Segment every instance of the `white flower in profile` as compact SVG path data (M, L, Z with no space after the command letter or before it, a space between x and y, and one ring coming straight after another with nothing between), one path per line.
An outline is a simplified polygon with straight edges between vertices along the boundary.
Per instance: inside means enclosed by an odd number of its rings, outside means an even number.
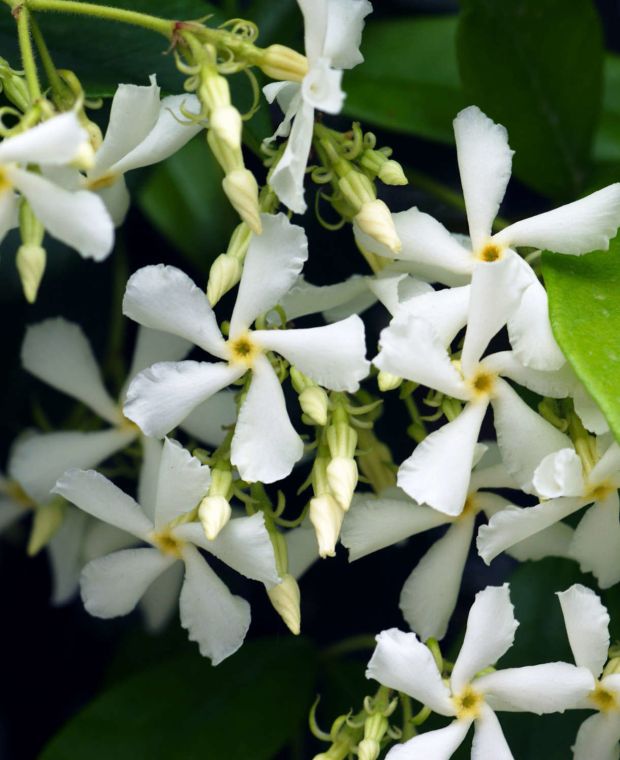
M404 633L396 629L385 630L377 636L377 645L365 675L384 685L407 694L440 715L455 718L447 727L420 734L403 744L394 747L386 754L386 760L448 760L462 743L473 723L475 730L471 760L510 760L512 756L496 715L496 711L529 712L540 714L559 712L576 707L594 687L594 678L588 669L561 662L484 672L498 661L512 645L517 625L509 595L509 588L507 584L500 587L489 587L478 593L469 613L464 641L449 678L444 679L430 650L412 633Z
M242 644L250 623L250 608L245 600L232 594L206 562L198 549L203 549L247 577L271 585L279 583L273 547L260 512L248 517L231 520L213 541L207 540L200 522L182 522L182 518L193 512L208 489L211 472L177 443L167 439L164 444L159 467L153 474L149 502L141 505L96 471L70 470L59 479L54 491L95 517L133 535L150 546L123 550L92 561L84 568L81 578L81 593L87 610L96 617L111 618L130 613L152 583L176 563L183 562L185 575L179 599L181 623L188 631L190 639L198 643L201 653L217 664L235 652Z
M26 199L36 217L50 235L78 251L84 258L103 259L112 251L114 239L113 224L103 203L95 194L84 190L70 191L45 176L45 171L65 167L78 158L88 140L88 133L81 127L75 114L71 112L55 116L20 134L6 138L0 142L0 243L11 228L15 226L21 196ZM40 167L43 173L33 170L33 166Z
M222 336L206 295L180 270L167 266L149 266L138 271L129 279L123 305L124 314L143 325L184 337L222 361L217 363L191 361L158 363L138 375L130 385L124 410L126 416L138 424L146 435L163 437L197 405L251 371L251 382L241 405L231 445L231 461L245 481L270 483L287 476L303 454L303 443L289 419L280 382L266 354L275 350L316 383L332 390L354 392L368 372L368 363L365 359L364 325L357 315L327 326L299 330L250 329L255 320L275 306L296 279L307 257L307 242L303 229L291 224L284 214L262 216L263 234L252 238L247 255L231 320L228 341Z
M519 487L502 464L495 444L488 444L488 449L472 473L467 496L460 515L452 517L417 503L395 489L395 493L385 493L378 497L363 494L357 497L345 518L341 536L342 543L349 551L349 561L355 561L371 553L437 527L447 525L448 529L424 555L406 581L401 592L399 606L407 623L425 641L432 637L439 640L444 637L456 605L464 571L471 545L477 516L482 513L489 518L509 504L505 499L489 491L490 489ZM573 531L566 525L560 524L514 546L510 554L520 561L537 560L547 556L568 556Z
M520 245L569 254L579 254L607 248L620 223L620 183L616 183L572 203L515 223L493 234L492 227L511 174L512 154L505 128L493 122L474 105L460 112L454 122L458 161L471 241L462 242L433 217L414 208L393 215L396 231L402 243L400 257L419 267L417 274L451 285L477 279L481 263L490 264L513 258L520 267L528 285L512 310L505 314L511 342L518 357L525 364L541 370L559 368L565 360L552 335L548 317L547 293L530 267L513 250ZM479 295L488 303L503 300L514 284L500 277L496 279L487 277L485 289ZM357 229L357 235L364 248L392 259L394 254Z
M620 582L620 500L618 494L620 483L620 446L613 441L588 472L574 448L570 445L544 458L536 470L533 480L534 487L541 499L540 503L531 507L510 506L495 515L486 526L480 526L477 545L480 554L487 564L500 553L522 539L535 535L586 506L591 505L576 527L570 549L572 557L578 560L584 572L592 572L603 589Z
M345 96L341 89L342 70L352 68L363 61L359 48L365 16L372 12L372 4L367 0L297 0L304 17L306 54L310 68L301 84L290 82L278 82L267 85L264 92L269 102L277 100L284 113L284 119L271 139L288 136L288 143L269 179L269 183L282 202L295 213L304 213L307 207L304 198L304 178L313 135L315 109L329 113L339 113Z
M609 627L610 617L599 597L590 589L579 584L575 584L565 591L558 593L570 645L577 665L590 671L596 682L591 692L579 707L598 710L596 714L585 720L579 729L573 750L575 760L616 760L619 753L618 743L620 739L620 675L613 667L608 675L604 669L607 659L610 642Z

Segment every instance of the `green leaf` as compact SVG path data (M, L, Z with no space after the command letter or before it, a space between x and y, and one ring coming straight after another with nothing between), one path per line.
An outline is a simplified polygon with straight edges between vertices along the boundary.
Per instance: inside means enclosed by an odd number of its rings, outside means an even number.
M444 142L453 142L452 122L457 112L467 104L461 91L455 52L455 40L457 21L455 16L415 18L370 22L366 25L362 40L362 49L365 59L364 63L345 74L344 89L347 94L344 111L348 115L388 129Z
M595 252L579 257L545 252L542 259L545 284L548 292L551 324L557 341L578 376L602 410L618 440L620 440L620 311L617 297L620 292L620 241L617 237L611 244L609 251Z
M603 107L601 118L594 145L594 155L597 160L604 162L620 162L620 55L608 53L605 59L604 74Z
M470 101L508 129L511 146L515 149L514 168L516 176L536 190L552 197L573 199L585 185L590 167L591 144L601 108L603 56L601 25L591 0L513 0L501 2L494 0L463 0L457 42L459 66L463 84Z
M195 265L206 272L214 258L225 250L230 234L239 220L226 198L221 188L222 172L206 143L203 136L198 136L180 151L155 168L141 188L137 197L137 202L152 224Z
M215 669L195 652L165 661L106 690L63 728L42 753L40 760L111 760L169 760L176 757L185 760L249 760L271 760L299 729L312 703L314 693L315 651L305 639L285 638L246 643L241 651Z

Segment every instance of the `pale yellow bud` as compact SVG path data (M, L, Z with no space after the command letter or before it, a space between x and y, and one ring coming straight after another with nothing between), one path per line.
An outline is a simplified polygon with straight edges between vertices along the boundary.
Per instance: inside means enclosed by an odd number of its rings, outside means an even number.
M264 73L272 79L297 82L301 82L307 73L309 68L307 58L299 53L285 46L277 44L273 44L265 49L262 56L256 61Z
M30 303L35 302L46 264L46 252L44 248L38 245L25 244L19 247L16 258L16 265L21 281L26 300Z
M331 460L327 467L327 479L331 492L341 508L345 511L349 509L351 502L358 480L358 470L357 465L354 459L338 457Z
M62 524L65 508L65 504L59 499L55 499L48 504L36 507L30 536L27 548L27 552L29 556L35 556L42 548L46 546Z
M241 218L254 233L261 234L262 230L258 197L258 186L254 176L248 169L234 169L225 176L222 183L223 189L229 200Z
M403 383L403 378L388 372L382 370L379 371L377 380L379 389L383 392L385 392L397 389Z
M200 99L205 105L210 114L214 110L231 105L230 90L227 79L212 71L211 74L204 77L198 90L198 95Z
M359 211L354 218L360 229L378 242L388 247L391 252L395 254L399 253L402 249L402 245L395 228L391 213L385 203L378 199L364 203Z
M216 258L211 267L207 287L207 297L210 304L214 306L218 303L222 296L235 286L239 282L242 271L242 265L240 261L228 254L221 254Z
M394 186L407 185L408 181L400 164L396 160L388 159L380 168L378 174L379 179L385 184Z
M334 556L336 544L338 540L344 516L344 512L340 507L334 497L328 494L311 498L309 513L310 520L315 530L319 549L320 557Z
M363 739L358 746L358 760L377 760L380 753L380 743L374 739Z
M329 450L332 459L339 457L344 458L353 458L357 445L358 436L355 429L345 422L336 422L328 427L326 433Z
M214 540L229 521L231 516L231 508L227 499L223 496L214 495L216 496L207 496L201 500L198 512L198 516L208 540Z
M209 122L209 126L217 135L222 140L232 149L240 148L241 144L242 124L242 119L237 109L233 105L224 106L218 107L211 112Z
M371 203L376 199L376 195L373 183L365 174L354 170L350 170L338 180L339 187L344 197L354 210L359 213L367 203Z
M326 391L318 385L305 388L299 395L299 403L304 413L311 419L314 424L323 426L327 423L328 401L328 397Z
M293 576L288 573L284 575L282 582L267 590L269 598L273 606L291 632L295 635L299 635L300 631L301 616L300 605L300 591L297 582Z

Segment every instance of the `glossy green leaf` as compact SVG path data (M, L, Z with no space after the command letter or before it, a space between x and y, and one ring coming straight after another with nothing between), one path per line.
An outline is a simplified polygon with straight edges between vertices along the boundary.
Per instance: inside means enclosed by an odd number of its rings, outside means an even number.
M445 142L453 142L452 122L457 112L467 104L461 92L455 50L456 16L399 19L366 23L361 46L366 62L345 74L344 87L347 94L345 113L350 116L389 129Z
M551 324L555 337L576 373L597 402L607 419L617 439L620 440L620 242L616 238L607 252L594 252L581 257L547 253L543 254L543 272L549 299Z
M106 690L63 728L42 753L40 760L111 760L170 760L177 757L186 760L271 760L301 727L314 697L315 651L306 640L289 637L248 643L239 652L214 669L197 651L170 659L130 677Z
M511 147L515 150L514 171L520 179L541 193L560 199L573 199L586 184L590 167L591 144L600 113L603 75L603 47L600 21L591 0L511 0L505 3L494 0L463 0L457 40L458 59L462 81L469 100L508 129Z

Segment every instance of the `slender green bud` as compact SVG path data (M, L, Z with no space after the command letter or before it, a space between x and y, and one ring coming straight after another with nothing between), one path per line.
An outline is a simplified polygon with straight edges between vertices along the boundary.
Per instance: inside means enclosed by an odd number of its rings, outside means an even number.
M20 246L17 252L16 261L16 266L20 277L25 298L30 303L35 303L38 291L46 266L46 250L39 245L30 245L26 244Z
M288 47L277 44L273 44L260 52L254 61L258 65L266 75L273 79L286 81L301 82L308 72L308 61L306 57Z
M231 204L242 219L254 233L261 234L262 228L258 198L258 186L254 176L248 169L240 168L227 173L222 182L223 189Z
M34 514L34 518L27 548L27 552L29 556L33 556L46 546L60 527L62 523L66 506L62 499L56 498L47 504L37 506Z

